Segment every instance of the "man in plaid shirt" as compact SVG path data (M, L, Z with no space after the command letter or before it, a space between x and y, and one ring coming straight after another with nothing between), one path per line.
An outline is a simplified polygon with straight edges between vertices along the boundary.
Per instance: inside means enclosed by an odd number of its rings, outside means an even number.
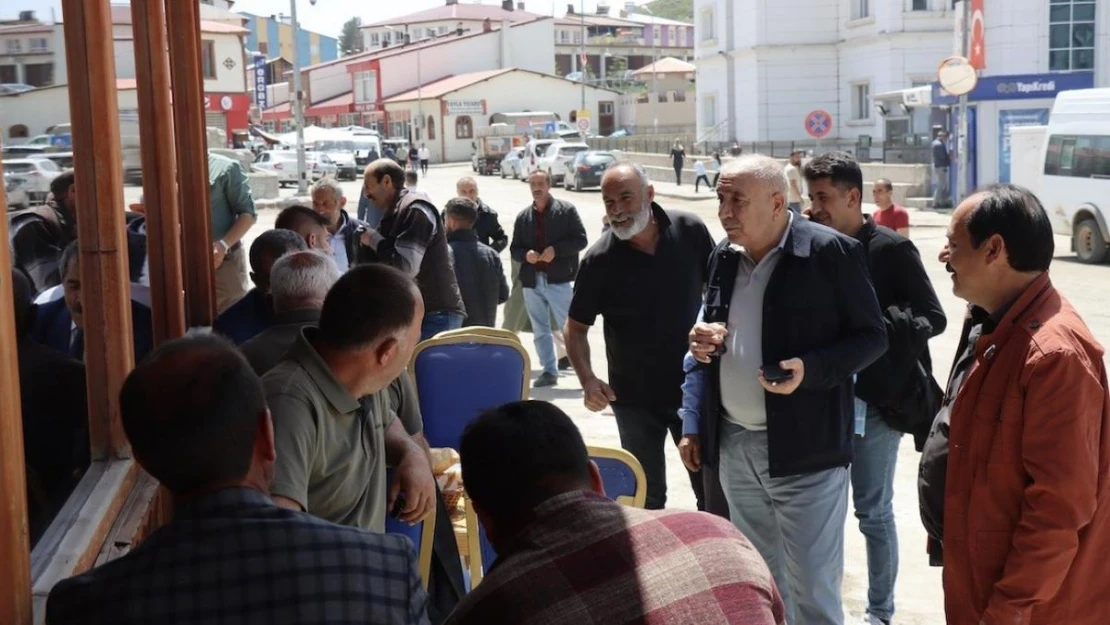
M46 621L52 625L172 625L204 625L215 623L250 625L427 625L427 597L422 588L411 542L403 536L371 534L276 506L267 495L275 457L274 434L261 383L243 356L220 338L201 337L174 340L158 348L131 373L121 391L120 403L123 425L139 464L174 494L174 519L125 556L55 585L48 599Z
M488 412L466 429L461 444L463 477L469 496L499 558L482 582L460 602L447 625L579 625L629 623L656 625L784 625L784 606L766 564L748 540L728 521L702 512L642 510L623 506L605 498L600 476L574 423L560 410L547 402L529 401L508 404Z

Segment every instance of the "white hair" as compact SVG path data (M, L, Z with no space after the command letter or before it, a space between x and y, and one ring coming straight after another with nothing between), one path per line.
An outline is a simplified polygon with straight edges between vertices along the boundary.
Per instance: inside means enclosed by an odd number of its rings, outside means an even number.
M329 176L324 176L314 183L311 188L311 195L315 195L315 191L322 189L328 189L332 192L333 200L338 201L345 196L342 187L336 179Z
M477 188L478 186L477 182L473 177L469 176L463 176L457 181L456 186L461 185L465 183L472 184Z
M757 154L750 154L735 158L725 163L720 170L720 177L750 176L771 187L773 191L781 194L785 197L788 193L789 186L784 167L779 161L768 156Z
M305 303L316 302L322 303L329 290L340 279L340 272L333 258L317 250L307 250L291 253L281 257L273 266L271 273L271 292L275 311L280 312L305 307Z

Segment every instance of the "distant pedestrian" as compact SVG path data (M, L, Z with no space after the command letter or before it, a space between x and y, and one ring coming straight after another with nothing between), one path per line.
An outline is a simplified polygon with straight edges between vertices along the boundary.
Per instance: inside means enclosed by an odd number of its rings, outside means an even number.
M422 143L418 151L418 156L421 174L426 177L427 175L430 158L430 151L426 146L426 144Z
M714 152L712 156L712 160L710 163L709 168L713 173L712 186L715 190L720 176L720 172L722 165L721 157L719 152Z
M408 158L409 166L414 172L418 170L419 164L419 149L415 145L411 145L409 149L408 154Z
M734 141L730 149L730 155L733 157L739 157L742 153L742 149L737 141Z
M933 204L935 208L948 208L952 206L949 188L949 171L951 163L951 156L947 141L948 135L946 131L940 129L931 145L935 188L933 198Z
M481 242L475 226L479 218L478 204L469 198L459 197L447 202L444 212L448 243L452 251L455 274L467 313L467 317L464 326L478 326L493 327L496 322L497 306L508 300L509 288L499 254L495 250Z
M676 184L681 187L681 177L686 155L684 147L680 140L676 139L670 154L676 177Z
M904 237L908 237L910 230L909 212L903 207L894 203L893 198L893 185L889 179L879 179L874 184L872 188L873 199L878 208L873 214L874 221L878 225L887 227Z
M789 161L785 168L785 172L788 183L788 208L798 216L801 216L804 205L805 194L803 190L802 172L801 168L804 151L796 150L791 153Z
M700 189L700 185L703 180L711 192L714 189L710 182L707 173L705 165L701 160L695 161L694 166L696 176L695 187L696 194Z

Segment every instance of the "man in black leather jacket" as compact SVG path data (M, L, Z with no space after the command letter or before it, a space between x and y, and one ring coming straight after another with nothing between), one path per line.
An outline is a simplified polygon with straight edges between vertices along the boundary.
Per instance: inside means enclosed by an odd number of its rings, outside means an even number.
M76 207L76 190L73 170L58 175L50 184L51 196L45 205L11 215L9 229L13 268L18 270L29 279L35 294L62 283L58 268L58 260L63 249L77 238Z

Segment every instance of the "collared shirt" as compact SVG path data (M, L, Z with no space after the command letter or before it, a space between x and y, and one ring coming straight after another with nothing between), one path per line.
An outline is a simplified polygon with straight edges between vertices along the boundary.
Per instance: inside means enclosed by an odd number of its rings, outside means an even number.
M427 596L422 587L411 542L403 536L369 533L329 523L313 516L277 507L265 494L249 488L227 488L176 504L172 520L127 554L83 574L58 583L49 594L46 620L53 625L147 625L158 623L197 625L225 622L246 625L352 625L356 624L427 625Z
M581 625L591 623L659 623L783 625L785 609L768 568L751 543L726 520L701 512L635 509L581 490L555 496L535 508L535 522L504 546L494 567L471 593L464 597L448 620L448 625L483 625L509 623L536 625Z
M762 342L764 294L782 255L794 216L788 210L787 223L780 241L757 263L746 250L741 249L741 257L728 316L728 334L725 340L726 350L720 357L721 402L725 419L751 430L765 430L767 420L764 389L759 382L758 374L764 363Z
M277 313L274 318L274 325L241 345L240 350L248 360L257 375L262 376L276 366L283 358L286 353L301 335L301 329L307 326L316 325L319 319L320 309L299 309Z
M350 259L348 258L344 232L349 219L345 211L341 211L338 226L335 233L329 233L328 241L335 261L341 273L345 273L350 268Z
M359 399L352 397L340 383L310 342L315 333L314 328L304 328L284 360L262 378L273 421L277 456L271 493L297 502L309 513L333 522L378 532L384 531L386 513L385 432L395 418L389 407L387 391Z
M208 161L211 196L211 234L213 241L222 239L241 215L248 214L253 216L257 214L247 177L242 167L237 160L209 153Z
M584 254L574 285L574 294L569 310L569 318L588 326L594 325L599 315L603 318L609 380L619 404L673 412L680 404L682 377L681 359L688 346L688 332L697 320L705 284L707 263L715 244L703 221L692 214L665 210L654 203L651 208L659 234L654 254L645 253L608 231Z

